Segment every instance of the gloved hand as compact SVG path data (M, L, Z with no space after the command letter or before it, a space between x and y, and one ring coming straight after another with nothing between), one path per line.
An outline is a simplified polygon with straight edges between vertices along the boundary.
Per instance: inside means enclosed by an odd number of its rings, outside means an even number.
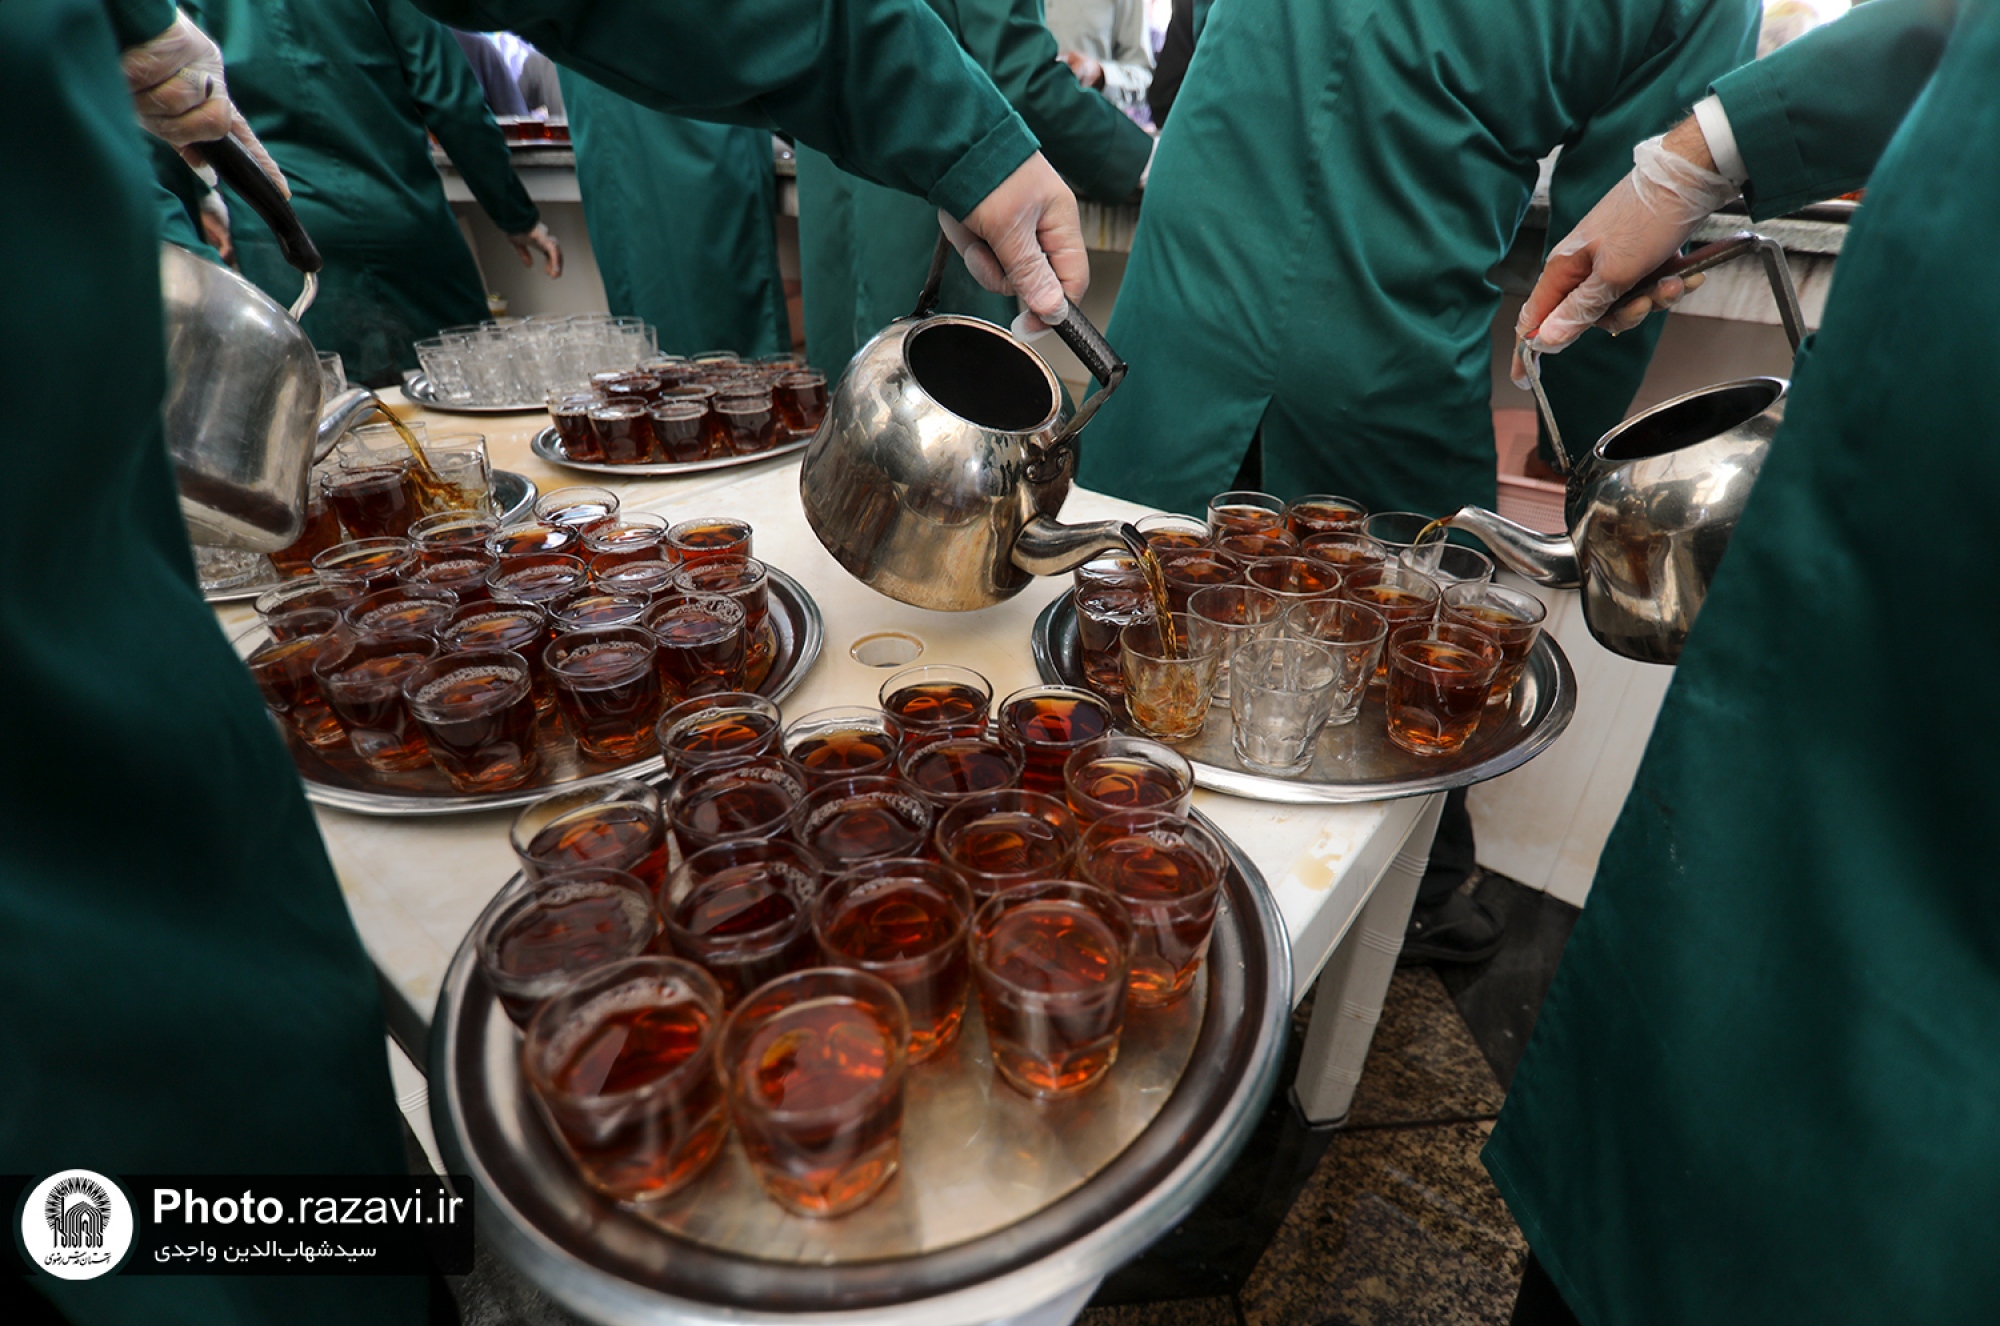
M198 219L203 238L216 250L226 265L235 266L235 258L228 206L220 193L211 189L201 197L198 206Z
M1738 188L1711 168L1707 154L1698 126L1691 119L1670 134L1643 141L1634 150L1635 169L1599 201L1553 250L1517 321L1517 334L1545 353L1560 351L1592 324L1616 333L1637 325L1651 310L1669 307L1703 278L1666 278L1647 294L1614 309L1621 296L1643 277L1676 254L1702 220L1738 194ZM1520 382L1523 370L1516 362L1513 376Z
M508 235L508 239L515 249L524 267L532 267L535 261L535 251L539 250L545 260L544 272L551 278L560 277L562 270L562 256L559 244L545 224L538 222L532 231Z
M940 223L975 279L988 290L1019 296L1033 313L1054 322L1063 316L1065 299L1080 300L1088 288L1089 274L1075 197L1040 152L1026 160L960 222L941 210Z
M175 23L158 36L123 51L120 62L143 129L181 150L184 158L197 167L204 164L198 154L187 150L189 144L233 136L287 198L291 195L285 177L228 98L220 49L184 14L177 12Z

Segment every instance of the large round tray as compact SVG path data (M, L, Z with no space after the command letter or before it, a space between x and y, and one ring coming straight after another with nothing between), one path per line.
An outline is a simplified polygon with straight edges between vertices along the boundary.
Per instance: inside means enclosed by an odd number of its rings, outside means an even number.
M507 524L519 519L528 512L539 494L533 481L513 471L495 470L493 474L494 497L500 523ZM207 603L216 604L251 601L281 582L281 578L267 564L263 574L243 583L220 589L203 591Z
M531 441L531 449L535 455L552 465L598 475L641 478L671 477L749 465L792 454L803 449L811 440L810 434L782 442L766 451L749 455L721 457L689 462L614 464L573 460L563 452L557 432L552 425L537 432Z
M1341 804L1428 794L1485 781L1517 768L1550 746L1573 717L1576 694L1575 676L1557 644L1544 632L1533 649L1526 670L1505 708L1490 708L1463 750L1446 757L1419 757L1389 742L1380 691L1372 692L1355 722L1322 730L1314 763L1300 777L1284 778L1250 772L1239 764L1233 752L1231 715L1225 706L1213 706L1201 734L1172 744L1192 762L1197 785L1233 795L1278 803ZM1045 681L1085 688L1072 593L1065 593L1038 616L1030 639L1038 670Z
M403 389L405 396L427 410L441 413L471 415L497 415L526 413L544 410L547 403L542 399L513 403L491 404L465 404L445 402L438 399L434 387L426 375L419 370L405 374Z
M504 792L469 795L454 791L441 773L431 768L398 775L376 775L343 750L327 754L313 750L287 731L287 740L310 801L348 811L392 817L458 814L524 805L562 785L612 777L644 778L662 771L665 761L658 755L620 765L603 764L585 757L553 716L544 716L538 727L542 760L542 773L525 786ZM775 656L769 672L756 689L771 700L779 700L798 685L816 661L823 643L823 622L818 606L796 580L775 568L768 568L770 609L767 619L775 634Z
M834 1221L787 1217L755 1188L734 1141L712 1172L650 1217L584 1188L521 1087L518 1038L464 942L446 974L430 1035L432 1116L449 1171L473 1176L481 1235L526 1276L585 1317L607 1323L744 1323L798 1320L876 1326L969 1326L1046 1302L1129 1259L1180 1219L1221 1176L1249 1135L1278 1074L1291 985L1289 944L1275 904L1254 865L1230 843L1231 867L1203 978L1205 1001L1157 1013L1130 1012L1120 1058L1101 1087L1072 1101L1036 1105L995 1084L988 1114L990 1070L975 1001L959 1048L912 1070L906 1104L904 1170L870 1206ZM994 1207L1011 1199L1016 1216L993 1228ZM720 1250L727 1241L759 1250L757 1255Z

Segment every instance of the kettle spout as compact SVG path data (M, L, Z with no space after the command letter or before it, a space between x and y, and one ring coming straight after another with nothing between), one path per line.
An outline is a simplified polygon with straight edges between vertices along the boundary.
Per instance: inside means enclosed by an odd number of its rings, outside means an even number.
M1036 516L1025 524L1012 545L1010 560L1021 570L1036 576L1060 574L1071 570L1101 553L1116 549L1128 551L1143 550L1146 546L1144 538L1129 522L1112 521L1067 525L1046 516Z
M1541 585L1552 588L1577 588L1581 580L1575 545L1568 535L1550 535L1536 532L1484 508L1465 506L1450 518L1450 527L1472 533L1488 546L1500 562L1517 573Z
M313 464L323 460L344 437L363 419L383 407L378 397L367 388L354 387L323 403L317 429L313 455Z

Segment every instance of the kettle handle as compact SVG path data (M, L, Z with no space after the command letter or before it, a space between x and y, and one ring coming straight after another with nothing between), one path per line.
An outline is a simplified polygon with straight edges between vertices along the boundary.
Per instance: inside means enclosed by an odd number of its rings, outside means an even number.
M283 255L290 265L309 276L322 270L323 259L287 199L242 146L233 139L225 138L200 142L193 145L222 179L260 215L279 241Z

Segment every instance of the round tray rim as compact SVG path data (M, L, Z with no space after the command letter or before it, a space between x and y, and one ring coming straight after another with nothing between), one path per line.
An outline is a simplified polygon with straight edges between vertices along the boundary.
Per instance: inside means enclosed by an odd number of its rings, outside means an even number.
M584 473L617 477L642 478L666 478L741 467L795 454L805 448L812 440L812 435L797 437L763 452L745 456L731 456L691 462L675 462L620 465L572 460L561 452L556 431L552 425L539 430L530 441L532 453L548 464Z
M1518 768L1548 748L1567 728L1574 715L1577 689L1573 670L1557 643L1544 630L1533 650L1550 674L1549 699L1524 738L1472 765L1391 781L1360 783L1320 782L1274 777L1220 766L1190 758L1197 786L1231 795L1278 804L1351 804L1426 795L1484 782ZM1039 675L1049 684L1069 684L1056 664L1055 620L1073 600L1073 591L1064 591L1038 615L1031 632L1031 648Z
M300 772L309 802L356 813L386 817L417 817L462 814L528 805L554 789L548 785L521 788L499 793L451 796L422 796L335 787L316 781ZM766 567L773 590L794 604L800 624L796 665L771 689L761 692L774 701L781 700L801 683L817 661L824 643L824 620L816 602L796 579L776 567ZM595 782L627 778L649 779L664 770L664 758L657 755L557 785L564 788L585 786Z
M1261 872L1240 846L1198 810L1190 816L1216 834L1229 857L1238 881L1228 891L1233 904L1225 913L1247 952L1253 933L1265 960L1262 1013L1246 1068L1250 1089L1233 1094L1210 1127L1186 1149L1145 1195L1167 1194L1148 1204L1136 1202L1040 1259L932 1297L839 1310L778 1312L679 1298L600 1270L558 1245L498 1194L489 1169L462 1146L464 1102L452 1065L473 964L468 942L460 942L440 989L428 1047L431 1111L448 1173L471 1175L484 1233L513 1265L567 1306L593 1320L632 1326L668 1319L694 1326L745 1326L749 1323L851 1326L974 1326L1054 1299L1129 1260L1174 1225L1208 1192L1242 1151L1263 1112L1282 1066L1293 979L1290 941L1278 906ZM973 1241L1007 1244L1013 1226ZM1091 1186L1087 1183L1054 1204L1070 1201ZM1161 1121L1158 1115L1141 1138Z
M442 402L436 399L433 387L426 374L418 369L405 376L402 390L408 398L428 411L450 414L485 416L527 413L541 411L546 408L546 402L541 400L508 404L463 404Z

